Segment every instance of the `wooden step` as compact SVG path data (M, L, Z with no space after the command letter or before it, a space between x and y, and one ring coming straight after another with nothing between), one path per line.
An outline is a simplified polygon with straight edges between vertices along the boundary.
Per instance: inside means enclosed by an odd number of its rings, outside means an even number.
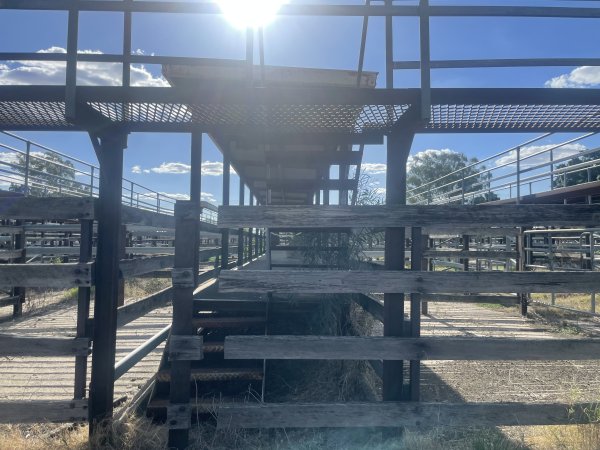
M262 369L244 368L191 368L190 380L197 381L227 381L240 380L261 381L263 378L263 373ZM171 374L169 369L162 369L157 374L157 381L164 382L170 382Z
M236 299L194 299L194 312L204 311L225 312L265 312L266 310L267 302L258 300Z
M193 318L193 326L197 328L213 329L222 328L246 328L256 326L264 326L266 321L265 317L209 317L205 318Z

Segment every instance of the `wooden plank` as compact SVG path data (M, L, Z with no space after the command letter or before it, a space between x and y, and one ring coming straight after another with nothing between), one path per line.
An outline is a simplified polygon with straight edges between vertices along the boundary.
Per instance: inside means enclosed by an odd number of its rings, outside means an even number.
M172 362L174 360L183 361L195 361L203 359L203 336L195 335L171 335L169 341L169 358Z
M165 256L158 256L146 258L141 258L122 260L120 263L120 269L124 278L132 278L143 274L173 267L174 263L174 256L170 255Z
M260 312L265 313L268 302L260 300L236 299L209 299L201 298L194 300L194 312L203 311L232 312L236 312L240 313L244 312Z
M122 222L125 224L131 224L174 229L175 227L175 219L173 216L162 214L156 212L139 209L133 207L122 205Z
M87 354L89 350L89 338L70 338L48 337L29 337L21 335L16 335L0 334L0 357L33 356L37 357L50 356L60 356L83 355Z
M482 250L443 250L431 249L423 252L423 255L427 258L473 258L496 259L507 259L511 258L513 259L518 257L518 252L512 251Z
M0 200L0 219L47 220L90 219L94 219L94 200L87 197L45 197L41 198L31 197L2 197Z
M92 285L93 263L66 263L64 264L0 264L0 286L41 287L63 289L74 287L88 287Z
M443 224L438 225L432 225L427 227L423 227L423 233L428 234L432 237L447 236L456 236L464 234L468 234L472 236L484 236L488 237L505 236L517 236L519 232L518 228L512 227L498 227L488 228L464 225L446 226Z
M191 413L192 411L190 403L180 404L172 403L167 406L167 423L169 430L183 430L187 431L191 426Z
M11 296L0 298L0 307L13 306L14 306L17 301L20 301L21 297L20 295L18 296Z
M327 271L317 270L295 271L282 270L274 271L260 271L244 270L242 271L221 271L220 276L219 290L225 293L241 292L250 293L358 293L362 292L393 293L399 292L428 294L433 293L514 293L584 293L597 291L600 284L600 272L464 272L419 272L397 271Z
M584 412L596 407L592 404L578 404L492 403L426 403L404 402L383 402L379 403L288 404L240 405L222 406L218 408L217 428L310 428L395 427L404 427L412 429L424 429L442 427L456 427L523 426L582 423L588 423L593 419Z
M10 401L4 400L0 401L0 423L4 424L27 423L39 423L50 422L54 423L67 422L83 422L87 420L88 412L87 399L74 400L20 401Z
M23 249L20 249L16 250L0 250L0 260L9 260L13 259L20 258L23 256Z
M253 207L235 206L220 206L218 224L220 228L260 227L279 228L308 228L347 227L351 228L372 227L398 227L421 226L425 227L437 224L456 226L496 226L500 223L504 226L557 226L580 225L592 226L600 224L600 205L393 205L380 205L376 206L257 206Z
M271 359L304 360L459 360L480 361L513 360L579 360L600 359L600 339L533 339L481 338L463 337L457 338L441 337L425 338L322 336L226 336L225 341L225 359Z
M138 318L143 316L150 311L166 305L172 298L173 293L172 291L172 287L168 287L147 297L119 308L117 314L118 314L117 319L118 328Z

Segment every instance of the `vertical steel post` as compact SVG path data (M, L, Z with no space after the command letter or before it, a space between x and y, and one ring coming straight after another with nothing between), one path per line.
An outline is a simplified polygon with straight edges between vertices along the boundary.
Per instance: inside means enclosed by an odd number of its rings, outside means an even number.
M431 83L430 60L430 33L429 4L429 0L420 0L419 5L420 31L420 62L421 68L420 72L421 78L421 107L420 116L423 121L429 122L431 115Z
M24 195L27 196L29 195L29 187L30 165L30 160L31 142L27 140L26 145L25 165L24 182L24 191L25 189Z
M223 195L222 204L224 206L228 206L230 202L230 164L229 157L223 153L223 174L222 197ZM224 228L220 231L222 236L221 243L221 269L225 271L228 267L229 253L229 229Z
M96 426L111 419L113 411L114 374L117 322L117 307L119 292L121 217L123 162L123 151L127 145L127 134L115 130L114 134L107 134L99 138L91 136L100 164L100 191L97 210L98 232L97 254L95 267L96 273L96 286L94 308L94 348L92 358L89 417L91 434L95 432Z
M242 266L244 262L245 246L244 229L239 227L238 232L238 237L237 260L237 266L240 267ZM243 182L240 177L239 184L239 206L244 206L245 200L245 187Z
M521 148L520 146L516 148L516 153L517 157L516 162L516 171L517 169L516 178L517 176L516 184L517 182L516 189L516 204L520 204L521 196L520 188L521 184Z
M387 141L386 205L404 205L406 201L406 164L414 136L410 129L388 136ZM384 336L404 336L404 293L389 293L384 295ZM385 229L385 270L404 270L405 258L405 227L395 227ZM403 395L403 361L383 361L383 401L396 401L407 398Z
M67 46L66 78L65 81L66 90L65 97L65 117L69 120L73 121L76 117L76 93L77 71L77 63L79 12L78 1L75 1L69 10L68 19Z
M201 176L203 143L202 144L203 135L201 131L195 130L191 133L190 178L190 200L199 207L199 213L201 213L201 182L202 174ZM195 254L194 265L194 272L195 276L194 280L195 286L197 286L199 273L200 257L199 253L200 241L200 230L195 237L194 246L197 250Z

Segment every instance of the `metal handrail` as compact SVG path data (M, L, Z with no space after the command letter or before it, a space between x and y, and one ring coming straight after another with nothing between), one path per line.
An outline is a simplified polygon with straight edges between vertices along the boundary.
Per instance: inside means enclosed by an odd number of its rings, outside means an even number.
M40 189L44 192L57 192L63 195L76 196L88 196L97 197L99 189L98 183L100 176L100 170L98 166L87 162L10 132L0 131L0 133L26 145L24 150L5 143L0 143L0 155L20 155L25 159L23 163L6 159L0 161L0 182L21 187L23 195L31 195L32 188ZM127 178L123 178L122 204L140 209L147 210L169 215L173 215L177 199L166 194L156 191ZM65 171L71 171L78 177L84 177L88 179L85 183L74 178L65 177L58 174L54 174L34 168L31 163L32 159L43 161L48 164ZM203 200L202 205L202 220L207 223L216 224L216 207ZM57 161L53 161L33 152L33 149L40 149L45 154L55 155L66 161L71 162L72 166ZM84 166L83 169L74 164Z

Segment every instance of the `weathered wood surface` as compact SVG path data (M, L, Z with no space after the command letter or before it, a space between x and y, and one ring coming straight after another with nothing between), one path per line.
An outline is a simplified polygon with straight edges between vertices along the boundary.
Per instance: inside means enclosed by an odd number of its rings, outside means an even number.
M169 341L169 360L190 361L203 360L203 336L195 335L171 335Z
M443 250L431 249L423 252L423 256L427 258L473 258L496 259L505 259L518 257L518 252L512 251L482 250Z
M19 249L17 250L0 250L0 260L9 260L13 259L20 258L22 257L24 253L23 249Z
M590 423L590 417L583 412L593 404L578 404L573 406L566 404L491 403L444 403L383 402L379 403L288 404L242 405L223 406L218 409L218 428L304 428L367 427L403 427L421 429L450 426L454 427L471 426L525 426L567 423Z
M174 216L167 215L123 205L122 208L122 222L125 224L131 224L174 229L175 227L175 220Z
M475 338L424 338L321 336L226 336L225 341L225 359L346 360L465 360L472 361L521 360L581 360L600 359L600 339L529 339Z
M29 401L10 401L0 400L0 423L5 424L14 424L16 419L20 423L35 423L52 422L50 423L82 422L86 421L88 413L87 399L78 399L80 400L62 401L41 401L37 400Z
M513 237L519 235L519 229L515 227L502 227L500 223L492 227L479 227L471 225L463 225L447 226L443 224L436 225L432 225L427 227L423 227L423 234L428 235L433 238L438 238L444 236L456 236L466 234L473 236L498 237L511 236Z
M265 312L267 307L267 302L260 300L238 299L209 299L202 298L194 300L194 311L206 311L229 312Z
M221 292L336 293L357 293L361 292L394 293L398 292L427 294L434 293L552 293L581 293L598 291L600 284L600 272L468 272L462 273L434 272L384 271L322 271L318 270L296 271L281 270L273 271L259 271L241 270L241 271L221 271L219 288Z
M418 226L425 227L437 224L457 226L496 226L500 223L504 226L537 226L596 225L600 224L600 205L434 205L403 205L385 206L257 206L252 207L236 206L220 206L218 224L222 228L239 228L243 227L260 228L317 228L340 227L358 228L363 227L407 227Z
M6 297L0 298L0 307L11 306L12 306L18 301L20 301L21 297L19 296L10 296Z
M0 357L33 356L39 357L48 356L82 355L88 353L89 349L89 339L85 338L69 338L47 337L30 337L19 335L0 334Z
M0 219L7 219L41 220L94 219L94 200L87 197L9 197L4 197L0 199Z
M188 430L191 426L191 415L192 409L189 403L182 404L170 403L167 407L167 425L170 430Z
M165 256L159 256L144 258L140 258L124 260L120 261L120 269L124 278L132 278L143 274L173 267L174 263L174 256L170 255Z
M93 273L93 263L67 263L63 264L0 264L0 286L39 287L63 289L74 287L88 287L92 285Z
M120 327L141 317L148 312L166 305L172 298L172 287L168 287L147 297L126 305L122 307L118 308L117 325Z

